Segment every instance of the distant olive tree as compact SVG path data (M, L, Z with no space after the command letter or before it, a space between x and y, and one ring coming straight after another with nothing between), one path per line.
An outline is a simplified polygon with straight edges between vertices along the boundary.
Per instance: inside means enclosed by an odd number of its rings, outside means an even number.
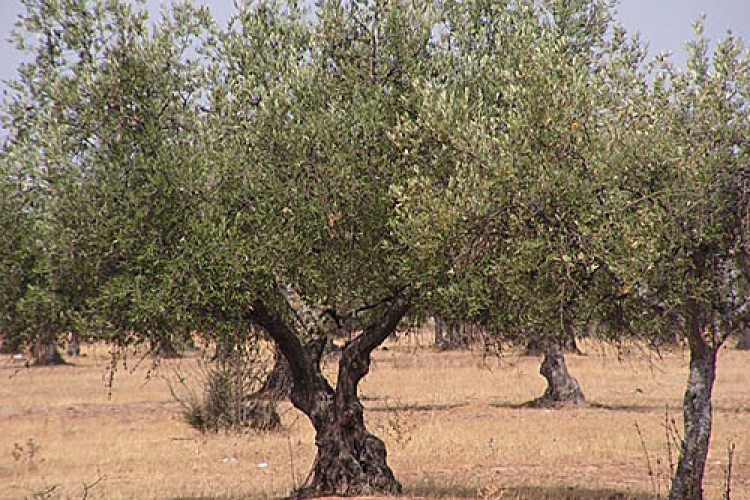
M409 266L428 274L437 287L429 292L435 310L457 311L486 325L494 339L524 346L536 344L546 356L541 368L549 387L537 403L554 405L585 402L578 382L568 372L562 352L585 330L585 326L602 315L600 303L609 296L613 281L598 271L597 256L590 251L587 234L597 231L606 220L596 172L603 140L599 131L601 116L607 112L605 72L616 66L627 66L642 59L642 49L614 27L611 2L547 2L462 2L445 11L443 44L450 48L437 59L447 68L438 81L427 81L423 107L413 120L404 120L396 140L407 153L419 175L397 190L400 218L399 231L412 242Z

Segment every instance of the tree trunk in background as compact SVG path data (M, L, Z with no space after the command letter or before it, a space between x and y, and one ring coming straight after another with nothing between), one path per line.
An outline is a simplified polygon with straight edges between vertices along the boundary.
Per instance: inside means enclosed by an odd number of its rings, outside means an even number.
M750 328L745 328L740 331L738 340L736 348L740 350L750 350Z
M56 342L54 338L42 338L36 342L31 351L34 366L41 366L60 365L65 363L58 349Z
M174 341L171 337L160 337L160 338L152 340L151 347L151 354L154 356L165 359L173 359L180 358L181 354L176 347Z
M436 315L434 318L435 343L435 346L440 349L444 342L445 336L445 330L446 326L445 323L441 317Z
M577 345L575 327L572 321L566 320L565 319L564 324L565 338L563 344L564 351L567 352L580 355L583 354Z
M80 343L79 336L76 332L71 332L68 339L68 345L66 350L66 354L71 357L78 356L80 355Z
M545 350L544 359L540 368L540 374L546 378L548 386L544 394L532 402L536 406L548 406L581 405L585 404L585 399L577 380L571 376L567 368L562 349L559 342L553 340L545 342Z
M245 419L252 428L263 431L277 430L281 425L281 420L277 408L277 402L289 398L292 390L292 376L288 361L278 347L274 350L274 365L266 377L260 389L249 397L245 413Z
M274 364L272 369L266 378L262 386L256 394L259 396L271 399L277 401L290 398L293 382L290 368L288 362L281 351L277 347L274 352ZM307 349L314 349L314 345L306 346Z
M690 351L689 376L683 402L684 434L676 472L674 476L668 498L672 500L701 500L703 496L702 483L710 441L712 422L712 391L715 379L716 362L718 347L711 344L704 338L703 327L694 310L689 310L687 320L687 333Z
M529 338L526 344L523 354L525 356L535 356L543 354L544 350L543 345L543 341L541 336L534 335Z
M439 316L435 316L435 344L438 349L445 350L459 349L468 347L469 343L469 335L461 321L447 321Z

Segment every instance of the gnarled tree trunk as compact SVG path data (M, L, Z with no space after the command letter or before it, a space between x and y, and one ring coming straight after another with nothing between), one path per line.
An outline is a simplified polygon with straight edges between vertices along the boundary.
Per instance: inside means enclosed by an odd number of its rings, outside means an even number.
M320 360L326 340L317 338L314 349L305 347L291 328L260 301L254 303L250 317L268 332L288 361L293 380L291 400L311 421L316 431L317 453L309 481L297 491L298 496L342 495L347 496L387 494L393 495L401 492L401 487L387 463L387 455L384 443L368 431L364 423L363 408L357 394L358 384L369 371L372 351L392 333L408 309L406 299L397 299L379 320L365 329L359 336L345 345L340 358L337 383L335 390L321 373Z
M560 342L555 340L549 340L544 343L544 359L540 368L540 374L545 377L548 385L543 395L532 402L536 406L546 406L581 405L585 404L585 399L578 382L568 371Z
M318 448L310 481L298 492L303 496L315 496L333 494L351 496L360 495L395 494L401 493L401 487L387 463L387 452L383 442L367 430L364 422L362 405L357 395L357 385L369 370L370 355L357 347L357 343L350 343L345 347L340 361L337 386L334 391L327 383L310 392L293 390L292 398L295 405L308 415L316 429L316 443Z
M701 500L703 496L702 483L710 441L712 422L712 391L715 379L716 361L718 348L710 343L703 335L703 329L700 321L689 311L687 319L687 333L690 351L689 376L683 402L684 432L677 468L668 497L671 500Z

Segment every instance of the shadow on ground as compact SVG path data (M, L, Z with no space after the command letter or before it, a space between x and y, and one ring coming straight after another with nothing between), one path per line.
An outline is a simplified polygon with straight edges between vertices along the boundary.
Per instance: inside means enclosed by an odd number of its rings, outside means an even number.
M410 498L486 498L516 500L653 500L654 496L643 493L627 493L614 490L592 489L570 486L536 486L514 487L486 487L479 489L461 485L443 485L432 483L425 483L417 485L406 485L403 497Z
M418 484L406 484L402 497L386 497L396 499L472 499L476 498L506 500L653 500L655 496L643 493L626 493L613 490L591 489L569 486L536 486L514 487L485 487L480 489L458 484L442 484L429 481ZM214 497L198 496L178 497L169 500L250 500L275 498L270 496L222 496ZM386 498L384 497L351 497L356 498ZM330 499L339 497L324 497Z
M587 401L584 405L579 406L573 405L568 406L562 405L556 407L562 409L587 409L639 413L664 412L665 408L663 405L611 404ZM494 402L489 405L496 408L515 409L528 409L532 410L547 409L554 409L555 405L540 405L536 403L536 399L522 403ZM750 413L750 405L732 406L727 406L715 405L713 408L714 413ZM682 407L670 407L669 412L682 413Z

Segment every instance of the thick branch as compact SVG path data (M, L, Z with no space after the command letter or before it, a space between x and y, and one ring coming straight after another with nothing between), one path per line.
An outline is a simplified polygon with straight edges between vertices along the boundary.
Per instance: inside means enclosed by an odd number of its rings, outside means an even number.
M369 355L373 350L384 342L395 330L399 323L410 307L410 301L406 296L399 294L389 307L385 314L377 321L369 325L364 329L363 333L352 342L352 348L362 354Z
M289 306L296 318L308 334L313 334L317 329L320 315L316 314L311 307L303 301L298 292L288 283L284 281L281 277L276 277L277 287Z
M361 412L361 406L357 397L357 387L362 378L368 373L370 364L370 356L373 350L384 342L394 331L409 308L410 302L407 298L399 294L382 316L366 327L363 332L354 340L346 345L341 357L336 389L336 404L340 411L347 412L352 405Z
M248 315L251 320L261 326L275 342L289 363L295 385L301 388L306 387L315 377L316 373L313 362L308 355L301 340L289 326L281 318L268 308L262 300L258 299L254 301Z
M750 270L741 258L736 260L730 260L722 265L722 284L728 296L728 308L722 313L722 318L725 322L742 326L750 321L750 296L746 295L742 298L737 288L737 284L741 279L740 274L750 277ZM736 269L738 265L740 270Z
M636 284L633 288L637 297L644 303L650 307L658 314L668 317L683 329L685 328L685 320L683 316L652 295L646 286ZM600 267L612 280L618 288L623 289L625 288L624 280L602 259L598 257L597 261Z

